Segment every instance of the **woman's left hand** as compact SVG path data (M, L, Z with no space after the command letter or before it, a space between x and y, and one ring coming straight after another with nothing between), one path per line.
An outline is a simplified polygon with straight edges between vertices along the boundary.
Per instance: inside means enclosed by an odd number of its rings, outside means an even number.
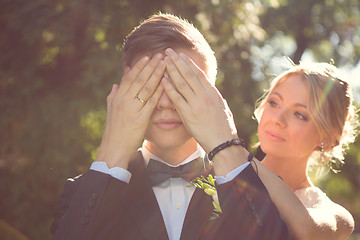
M209 81L205 73L187 56L183 53L178 54L173 50L168 48L165 52L167 56L164 59L167 71L171 78L162 78L162 83L167 94L173 103L187 129L207 153L220 144L237 137L237 133L232 114L225 100L217 89Z

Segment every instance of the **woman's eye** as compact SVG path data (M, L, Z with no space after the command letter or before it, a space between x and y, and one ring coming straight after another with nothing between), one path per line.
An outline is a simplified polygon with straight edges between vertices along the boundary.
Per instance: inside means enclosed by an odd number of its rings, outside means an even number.
M278 106L277 102L276 102L273 100L268 100L269 105L272 107L276 107L277 109Z
M294 114L298 119L302 120L307 121L307 117L306 117L302 114L298 112L295 112Z

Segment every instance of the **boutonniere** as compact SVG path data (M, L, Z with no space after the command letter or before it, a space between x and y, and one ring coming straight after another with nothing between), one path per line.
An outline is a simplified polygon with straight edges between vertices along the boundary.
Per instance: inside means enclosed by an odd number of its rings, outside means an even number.
M196 187L204 190L204 191L207 195L211 196L213 200L212 202L214 209L212 215L209 220L213 220L219 217L219 214L223 212L222 211L219 202L217 191L215 187L215 180L211 174L209 174L206 179L204 176L202 176L198 177L191 181L192 186L189 187Z

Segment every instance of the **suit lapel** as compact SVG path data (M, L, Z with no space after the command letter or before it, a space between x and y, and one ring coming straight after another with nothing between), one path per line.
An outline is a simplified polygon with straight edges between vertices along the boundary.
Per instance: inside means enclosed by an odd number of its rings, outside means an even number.
M199 239L201 234L209 220L212 213L213 212L212 197L207 195L202 189L197 188L194 193L190 202L186 215L182 231L181 238L183 240L195 239Z
M199 239L201 234L210 220L211 215L214 209L212 202L212 197L206 194L202 189L196 188L190 202L185 218L182 230L181 239L184 240L195 239ZM207 159L204 159L206 171L204 174L205 178L209 173L213 174L211 168Z
M151 185L147 176L144 161L140 151L138 152L129 167L129 171L133 174L132 175L129 185L129 194L129 210L130 214L133 218L141 232L144 239L168 239L168 237L163 218L154 193Z

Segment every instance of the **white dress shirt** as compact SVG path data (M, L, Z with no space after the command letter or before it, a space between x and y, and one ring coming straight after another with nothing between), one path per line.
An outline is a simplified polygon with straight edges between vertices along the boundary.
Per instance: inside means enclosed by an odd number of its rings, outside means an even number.
M166 229L170 240L179 240L181 235L182 228L187 209L196 187L187 187L191 184L182 178L171 178L157 186L153 186L153 189L164 220ZM108 174L117 179L124 182L129 183L131 177L131 173L123 168L115 167L109 169L105 162L93 162L90 169ZM148 164L150 159L158 160L170 166L175 167L185 164L196 158L205 156L205 153L199 145L197 150L182 162L175 166L168 164L158 157L153 155L144 145L141 150L146 165ZM230 181L249 165L246 163L231 171L226 177L221 176L215 177L217 184L222 184Z

